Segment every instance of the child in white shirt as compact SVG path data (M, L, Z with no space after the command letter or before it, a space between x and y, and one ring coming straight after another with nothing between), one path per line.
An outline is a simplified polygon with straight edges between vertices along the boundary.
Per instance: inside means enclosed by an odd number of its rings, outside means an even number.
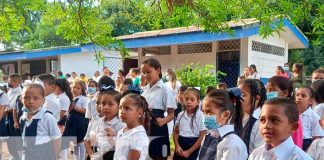
M296 92L295 100L299 109L299 114L301 115L303 130L303 150L306 151L312 142L312 141L316 139L324 136L324 131L321 127L319 122L320 118L310 107L313 102L314 94L314 92L312 88L308 87L300 87Z
M199 160L211 159L220 160L246 160L248 157L247 147L239 136L237 135L242 129L241 122L242 124L241 107L238 98L240 94L235 95L231 93L231 97L227 90L215 89L208 93L204 99L203 104L203 111L205 115L204 123L208 130L201 147L199 154ZM232 100L236 99L237 102L234 106Z
M20 120L20 128L22 132L23 146L23 152L22 159L28 160L43 159L45 158L50 160L54 160L58 158L58 154L60 150L61 142L61 133L58 127L56 119L47 111L42 107L44 100L44 89L41 85L37 84L30 84L25 87L22 92L22 102L24 105L24 112Z
M2 156L2 142L3 140L8 138L8 134L5 124L5 118L6 120L5 111L6 107L10 105L9 99L6 93L0 90L0 159Z
M274 159L285 160L296 160L294 159L303 160L311 160L311 157L309 156L296 145L294 143L291 137L291 133L298 129L298 122L299 116L298 109L295 103L291 100L284 98L274 98L266 101L261 110L260 123L259 127L259 131L263 138L265 144L254 150L250 155L249 160L257 160L261 159L270 160Z
M114 160L123 160L132 159L145 160L148 154L149 139L148 139L146 131L143 125L148 126L150 116L150 112L148 108L148 104L145 99L145 98L141 96L136 94L130 93L121 99L120 108L120 117L125 124L126 122L126 126L117 133L116 144L116 148L114 156Z

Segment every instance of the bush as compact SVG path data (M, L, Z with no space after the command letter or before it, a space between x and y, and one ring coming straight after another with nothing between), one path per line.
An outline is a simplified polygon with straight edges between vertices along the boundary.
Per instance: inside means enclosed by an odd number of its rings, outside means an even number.
M208 86L212 86L216 87L218 83L218 76L221 75L225 75L225 73L219 72L215 72L216 70L214 65L208 64L204 66L200 65L199 63L195 64L191 63L192 64L184 65L180 68L176 69L176 73L177 79L182 83L180 84L185 85L189 87L200 87L200 91L202 96L206 95L205 94L205 91Z

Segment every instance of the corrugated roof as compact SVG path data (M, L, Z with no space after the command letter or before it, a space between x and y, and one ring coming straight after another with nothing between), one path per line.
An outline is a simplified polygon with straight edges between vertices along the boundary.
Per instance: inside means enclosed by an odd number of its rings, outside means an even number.
M195 26L190 26L186 27L183 27L167 29L157 30L152 31L140 32L129 35L121 36L117 37L117 39L125 40L126 39L131 39L148 37L152 37L164 35L176 34L194 32L198 32L203 31L203 28ZM232 21L226 22L226 26L227 24L230 28L247 26L248 25L256 24L260 21L255 18L250 18L252 19L243 19L236 21Z

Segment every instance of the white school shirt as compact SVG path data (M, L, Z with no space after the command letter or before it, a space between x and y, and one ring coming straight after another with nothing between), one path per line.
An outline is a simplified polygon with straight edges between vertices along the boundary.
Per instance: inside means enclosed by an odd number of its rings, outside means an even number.
M51 112L53 116L57 119L58 122L60 118L61 105L58 98L56 97L54 93L52 93L46 96L45 97L45 101L43 106L46 110Z
M108 137L105 129L109 128L113 130L116 134L116 136L118 132L125 127L126 127L126 124L121 121L118 117L114 117L112 120L108 121L107 122L106 117L102 117L100 120L97 137L98 145L98 151L102 153L105 152L110 151L115 149L116 137Z
M2 95L0 97L0 106L4 106L5 107L9 106L10 103L8 95L4 92L0 91L0 95L2 92Z
M204 124L203 119L204 116L202 112L203 111L197 110L193 123L193 126L192 123L193 114L189 115L188 116L187 111L183 111L178 114L179 116L177 117L175 125L179 127L179 134L180 136L189 138L194 137L199 137L201 131L207 130L207 129Z
M301 149L296 145L294 143L290 135L286 140L274 148L270 149L271 150L266 149L268 148L267 144L265 144L254 150L251 154L249 158L249 160L275 160L273 159L282 160L312 160L312 158L308 155Z
M324 158L324 138L320 138L322 139L317 139L313 141L308 150L307 153L309 155L315 160L323 160Z
M314 112L318 114L317 115L321 118L319 119L324 119L324 103L321 103L315 106L314 107Z
M87 98L85 96L81 95L77 96L75 99L74 97L74 101L76 98L80 98L79 99L75 105L76 109L77 108L87 109Z
M26 120L27 119L28 112L24 112L21 118L21 119L26 121L25 125L25 126L29 126L35 118L36 119L40 119L38 122L37 126L37 130L35 142L35 145L38 145L46 143L52 140L53 140L57 139L61 137L61 133L59 127L58 129L57 120L51 115L53 114L45 114L46 110L44 107L41 107L40 109L30 120Z
M217 146L217 155L216 160L246 160L248 157L246 146L245 144L240 137L239 137L234 133L230 134L223 138L223 136L230 132L234 131L234 125L225 125L217 129L218 130L220 135L223 139L222 139Z
M128 159L128 155L130 150L136 150L140 152L140 155L139 160L145 160L148 155L148 152L149 140L144 127L141 125L138 126L125 132L124 133L125 128L122 129L118 132L116 142L116 147L114 155L114 160L126 160Z
M63 93L57 96L59 100L61 108L59 109L62 111L66 111L65 115L69 114L68 113L68 112L71 102L69 98L64 91Z
M10 88L8 92L8 97L10 102L10 106L9 104L8 109L16 109L16 100L19 95L20 95L22 90L20 86L19 86L15 88Z
M247 78L250 79L256 79L260 80L261 77L259 73L257 72L253 73L253 74L248 76Z
M249 153L252 153L253 150L259 147L264 144L263 138L259 132L259 126L260 120L259 120L261 112L260 106L259 108L255 109L253 112L252 116L257 119L252 128L249 144ZM243 118L243 126L245 126L249 118L249 116Z
M147 100L150 109L158 109L166 111L168 109L166 108L171 108L175 109L177 107L176 102L176 100L174 99L172 90L164 84L162 79L160 79L154 86L150 87L150 84L147 84L148 87L145 87L143 91L143 97Z
M90 119L92 118L98 114L96 107L96 102L95 98L91 98L93 99L88 99L87 106L85 114L85 117Z
M324 131L321 127L319 123L320 118L319 117L311 108L310 106L308 109L301 114L302 124L303 135L303 139L310 139L315 136L324 136Z
M92 146L96 146L98 145L96 137L97 133L98 135L99 130L99 126L101 122L101 117L99 117L99 113L98 115L94 116L90 121L88 126L86 134L84 138L84 140L86 140L90 141L90 142Z

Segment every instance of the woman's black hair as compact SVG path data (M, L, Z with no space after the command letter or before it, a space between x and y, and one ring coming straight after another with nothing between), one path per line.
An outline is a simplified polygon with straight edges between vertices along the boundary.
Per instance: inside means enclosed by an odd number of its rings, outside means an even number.
M151 112L148 107L149 107L148 103L144 97L138 94L130 93L126 95L121 99L131 99L132 101L132 105L136 106L141 109L142 109L144 114L143 115L141 118L140 123L143 124L144 128L145 128L148 135L150 135L151 126L150 124L150 120L155 118Z
M324 103L324 80L318 80L312 83L312 87L315 93L314 100L315 98L316 103L321 104L319 103Z
M285 72L282 66L277 66L277 68L280 72L280 73L284 74L282 73L286 73Z
M195 95L198 101L200 101L200 95L199 90L195 88L190 87L188 88L187 89L184 94L184 96L190 92L193 92ZM191 120L191 128L193 131L194 127L193 124L196 117L196 114L199 108L199 104L198 104L195 109ZM184 111L180 117L179 119L182 120L180 119L184 116L186 109L186 107L184 107L183 110Z
M55 85L60 88L61 91L66 93L66 94L68 97L71 103L73 100L73 96L71 92L70 84L66 79L62 79L58 78L59 79L55 79Z
M113 81L110 77L106 76L103 76L99 79L98 84L99 89L100 88L104 86L109 86L114 88L115 90L115 84L114 79Z
M222 108L222 111L226 111L226 110L230 111L232 118L230 122L228 123L234 124L234 129L237 134L240 135L242 131L242 121L243 113L240 101L240 95L234 94L234 92L221 89L215 89L213 90L207 94L205 98L211 98L211 101L221 108Z
M296 63L294 64L297 69L298 67L298 75L300 78L303 74L303 64Z
M287 78L280 76L274 76L272 77L268 80L269 81L267 82L272 84L270 85L277 86L283 91L287 91L288 92L288 96L285 98L290 98L292 95L293 90L293 86L291 80Z
M266 91L264 84L259 80L257 79L247 79L243 81L242 84L250 90L251 99L250 116L252 116L253 112L257 106L261 108L266 100L267 100ZM260 103L256 104L256 96L258 96L260 97L259 102Z
M90 79L88 82L88 84L92 83L96 86L94 87L98 87L98 83L94 80Z
M160 78L162 78L162 68L160 63L157 59L153 58L149 58L151 59L148 59L141 63L143 64L147 64L151 67L155 69L155 70L160 69L159 79Z

